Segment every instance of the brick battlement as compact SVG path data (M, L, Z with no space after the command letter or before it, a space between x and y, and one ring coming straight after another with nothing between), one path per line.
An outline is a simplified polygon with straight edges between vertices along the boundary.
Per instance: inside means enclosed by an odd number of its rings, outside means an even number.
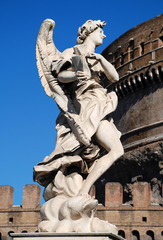
M159 237L155 238L159 240L162 233L161 229L163 226L163 207L158 204L152 204L152 194L150 184L146 182L135 182L132 187L132 203L128 204L124 204L123 199L123 188L121 184L117 182L109 182L105 184L105 206L99 204L96 214L100 219L106 220L114 224L118 227L120 235L126 237L126 239L131 240L134 234L139 234L141 240L149 232ZM0 240L6 240L9 232L36 232L38 223L41 221L40 212L40 208L41 188L37 185L34 184L30 185L31 184L23 186L23 197L22 206L13 206L13 201L14 191L13 187L6 185L1 185L0 188ZM96 190L94 185L91 189L90 194L92 197L96 195Z
M40 207L41 189L38 185L32 184L28 184L23 187L23 200L21 208L24 209L36 209ZM12 186L6 185L1 185L0 188L0 211L3 210L8 209L13 207L14 189Z
M13 232L33 232L37 231L37 226L40 221L41 221L40 212L41 189L38 185L34 184L28 184L23 187L23 198L22 205L20 206L13 206L14 191L13 187L12 187L8 185L1 185L0 188L0 240L7 240L8 233Z
M131 205L134 207L147 208L153 205L152 200L152 194L150 184L146 182L137 182L133 184L133 188L132 192L133 200ZM123 186L119 183L114 182L110 182L105 184L105 208L115 207L117 208L122 206L124 207L126 206L123 201ZM23 210L28 209L40 209L41 189L38 185L34 184L28 184L23 187L23 197L22 206L19 207ZM1 185L0 188L0 211L10 209L14 207L15 210L15 208L13 205L14 191L13 187L12 187L8 185ZM96 197L96 190L95 186L93 186L90 191L90 195ZM163 184L162 186L162 193L163 191ZM163 200L163 195L162 198Z
M153 202L151 188L149 183L145 182L137 182L133 184L132 195L132 204L127 204L123 202L123 188L121 184L120 183L110 182L105 185L105 207L106 209L111 208L128 208L128 205L132 206L134 208L147 208L151 209L151 206L155 206L155 208L158 206L160 208L159 204ZM96 197L96 189L94 185L91 189L90 194L92 196ZM162 193L163 191L163 184L162 186ZM162 195L162 201L163 199L163 193Z

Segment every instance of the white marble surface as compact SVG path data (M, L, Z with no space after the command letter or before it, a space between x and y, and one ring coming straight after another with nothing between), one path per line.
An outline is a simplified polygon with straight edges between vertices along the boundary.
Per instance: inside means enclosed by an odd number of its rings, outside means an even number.
M66 234L62 233L63 234L49 233L11 233L9 238L8 240L46 240L84 240L125 240L125 239L119 236L113 235L115 234L101 233L70 233Z
M62 53L55 47L52 36L55 23L52 19L46 19L42 24L37 38L36 51L37 65L42 84L47 95L53 97L61 111L57 119L57 123L56 127L57 133L56 145L54 151L41 162L34 167L34 180L45 187L44 194L44 198L46 202L41 208L41 214L42 220L38 227L39 232L56 232L60 233L77 232L105 232L117 234L118 232L116 226L107 222L94 217L98 201L89 196L89 190L96 180L102 176L123 153L123 148L120 139L121 134L116 128L112 119L107 120L106 116L115 110L117 106L118 99L115 92L108 92L102 87L101 80L102 73L106 76L110 82L115 82L119 80L118 74L113 65L104 58L101 54L95 53L96 47L102 44L105 37L103 29L106 23L99 20L97 21L89 20L78 29L77 45L71 48L67 49ZM100 152L104 147L106 154L104 155ZM87 178L83 179L83 173L87 174Z

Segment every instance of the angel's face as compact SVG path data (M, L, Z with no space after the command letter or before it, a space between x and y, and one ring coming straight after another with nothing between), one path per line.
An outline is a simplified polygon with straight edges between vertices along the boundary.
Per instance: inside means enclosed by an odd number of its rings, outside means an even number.
M96 46L98 46L102 44L103 43L103 39L107 36L105 36L103 30L101 28L97 28L94 32L92 32L89 36Z

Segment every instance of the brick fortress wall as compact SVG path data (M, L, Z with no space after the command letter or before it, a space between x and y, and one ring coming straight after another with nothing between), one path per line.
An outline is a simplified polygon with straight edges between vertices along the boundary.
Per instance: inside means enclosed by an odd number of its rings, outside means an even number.
M163 207L157 204L158 205L153 204L151 200L152 193L150 188L150 184L146 182L138 182L134 183L132 191L133 200L133 204L128 204L124 203L124 191L123 186L119 183L113 182L109 182L105 184L105 198L104 205L99 204L97 211L95 215L103 220L107 220L111 223L115 224L119 228L119 233L127 239L132 240L134 235L132 234L139 234L141 240L146 240L146 234L152 232L155 240L160 240L163 235ZM13 187L6 185L1 185L0 188L0 240L6 240L9 232L36 232L38 223L41 221L40 214L40 207L41 189L38 185L32 184L34 185L25 185L23 189L23 197L22 206L14 206L13 203L14 191ZM90 191L90 195L96 197L96 189L94 185Z
M132 190L132 196L133 202L127 205L124 201L124 189L122 184L114 182L109 182L105 184L105 201L104 205L99 205L96 215L98 217L116 225L119 231L119 235L120 235L128 240L161 240L163 237L163 208L161 205L152 203L152 193L150 185L148 182L134 182ZM96 190L94 186L91 191L91 195L95 195Z
M112 115L116 126L122 133L121 140L125 150L124 156L115 163L101 178L96 184L97 193L97 197L103 204L105 201L105 208L101 208L97 213L102 215L119 227L121 235L126 237L127 239L142 240L148 239L153 240L163 239L163 225L162 218L163 200L162 196L163 190L162 186L163 174L163 92L163 15L160 15L131 29L122 35L106 48L102 54L105 58L113 64L119 73L120 79L117 83L109 84L104 75L103 82L104 86L110 91L116 91L119 101L117 109ZM108 198L114 200L107 206ZM108 193L107 186L113 191ZM113 184L110 182L119 182ZM123 204L122 201L122 194L123 196Z
M162 139L163 125L163 115L162 108L163 96L162 92L163 80L163 15L161 15L141 24L130 30L121 36L106 48L102 53L105 58L114 65L118 72L121 80L117 83L107 86L108 82L104 78L104 83L107 87L109 91L114 90L117 94L119 98L119 102L118 107L113 116L116 124L122 133L122 139L125 149L129 150L141 145L160 140Z

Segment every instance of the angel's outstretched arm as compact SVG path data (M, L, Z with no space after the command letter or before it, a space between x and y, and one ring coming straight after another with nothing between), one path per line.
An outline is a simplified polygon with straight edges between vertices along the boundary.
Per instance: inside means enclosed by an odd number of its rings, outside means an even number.
M104 72L106 76L111 82L115 82L119 80L119 76L116 70L110 62L108 62L102 55L101 61L100 61L102 66L104 70Z
M119 76L116 70L113 65L104 58L101 54L94 53L92 54L91 54L87 57L89 58L96 59L100 62L106 76L111 82L115 82L119 80Z

